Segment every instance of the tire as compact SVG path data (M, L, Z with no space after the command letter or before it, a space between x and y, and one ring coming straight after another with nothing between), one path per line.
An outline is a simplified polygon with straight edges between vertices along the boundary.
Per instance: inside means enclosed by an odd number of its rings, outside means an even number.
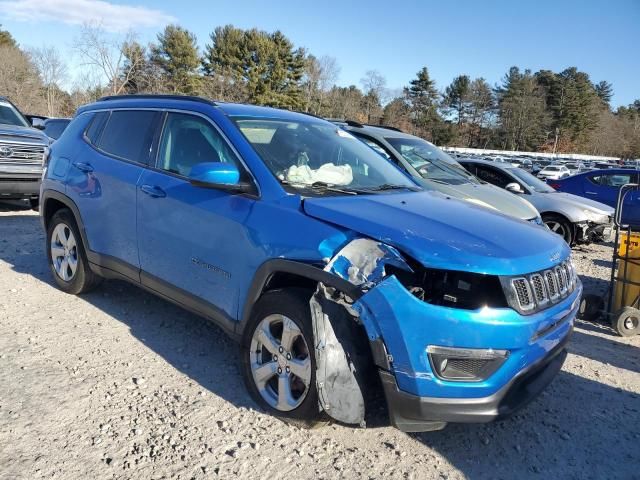
M542 214L542 219L546 226L553 232L558 234L563 237L566 243L570 246L572 246L574 241L573 234L573 227L571 223L565 218L559 215L551 214Z
M584 294L581 300L578 313L580 318L587 321L592 322L598 319L599 316L604 307L604 303L602 297L592 294Z
M316 365L314 351L313 333L309 303L311 292L300 289L269 291L256 303L242 339L241 348L243 377L247 388L253 399L268 412L287 422L306 428L310 428L326 422L321 414L316 383ZM281 342L285 327L291 341ZM293 366L297 358L297 367L296 376ZM280 396L282 385L286 388ZM291 360L287 360L287 354L291 354Z
M58 287L67 293L76 295L88 292L100 284L103 279L90 270L86 254L76 222L70 210L62 209L56 212L48 223L46 246L48 262L55 281Z
M621 309L612 320L612 326L617 333L623 337L627 337L639 334L640 332L640 310L636 309L637 308L627 306Z

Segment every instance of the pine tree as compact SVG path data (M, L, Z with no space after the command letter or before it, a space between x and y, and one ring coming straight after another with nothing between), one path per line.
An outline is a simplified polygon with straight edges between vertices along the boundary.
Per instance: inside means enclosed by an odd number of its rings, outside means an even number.
M244 30L228 25L216 28L210 36L212 42L206 46L203 68L207 76L224 76L230 78L246 91L247 100L252 103L290 109L302 109L305 102L300 82L305 72L306 61L306 52L300 48L295 49L292 43L280 32L269 33L255 29Z
M468 103L470 94L471 93L470 88L471 83L470 78L466 75L460 75L454 79L450 85L445 89L444 100L444 104L451 112L455 113L457 122L459 126L463 123L470 107Z
M4 46L17 48L17 43L13 37L12 36L10 32L2 29L2 25L0 23L0 47Z
M198 52L196 38L191 32L176 25L168 25L163 32L157 35L158 44L152 46L151 60L162 72L166 78L166 85L169 92L187 94L197 94L199 89L201 79L198 70L201 62Z
M609 108L610 102L613 96L613 88L612 84L608 82L603 80L594 86L595 91L597 95Z

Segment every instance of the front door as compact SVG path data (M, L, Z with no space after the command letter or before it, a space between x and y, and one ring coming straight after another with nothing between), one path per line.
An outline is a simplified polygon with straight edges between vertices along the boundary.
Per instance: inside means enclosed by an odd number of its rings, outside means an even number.
M237 315L238 289L238 278L246 267L243 253L249 252L255 239L249 237L244 224L255 202L251 197L219 190L194 186L189 181L190 170L194 165L204 162L234 162L242 172L246 171L229 145L211 121L198 115L168 112L159 147L156 168L146 171L139 182L138 197L138 235L142 282L153 289L166 292L171 296L185 302L191 297L222 310L229 318Z

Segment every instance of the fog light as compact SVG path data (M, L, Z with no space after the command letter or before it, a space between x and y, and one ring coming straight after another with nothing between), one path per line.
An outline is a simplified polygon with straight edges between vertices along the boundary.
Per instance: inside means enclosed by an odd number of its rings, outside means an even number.
M484 380L494 373L505 361L509 354L508 350L480 349L457 348L436 346L428 346L427 351L432 368L437 377L444 380L476 382Z

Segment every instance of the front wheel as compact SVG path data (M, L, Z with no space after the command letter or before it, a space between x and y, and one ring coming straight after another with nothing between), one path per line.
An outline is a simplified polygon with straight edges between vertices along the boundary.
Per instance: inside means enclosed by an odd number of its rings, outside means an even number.
M571 246L574 239L573 236L573 230L572 225L569 221L562 217L558 215L550 214L542 215L542 219L545 225L554 233L558 234L564 239L567 244Z
M310 294L302 290L281 291L267 292L256 304L242 340L242 364L245 383L254 400L267 411L291 423L306 427L315 426L320 420L320 413L315 377L316 366L315 361L311 316L309 304Z
M63 209L56 212L48 223L47 234L47 254L50 268L56 283L61 290L71 294L78 294L88 292L100 283L101 278L90 270L84 247L74 218L70 210Z

